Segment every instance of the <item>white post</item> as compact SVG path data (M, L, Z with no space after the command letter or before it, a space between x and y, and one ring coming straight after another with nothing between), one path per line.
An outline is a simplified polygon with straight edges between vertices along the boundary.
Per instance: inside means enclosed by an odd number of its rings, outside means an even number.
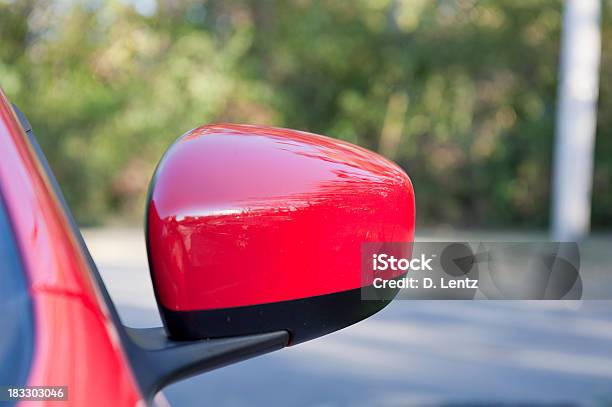
M585 237L590 231L591 195L597 107L599 67L601 47L600 19L601 7L600 0L565 0L562 29L560 71L553 170L552 223L552 231L553 239L559 241L574 241Z

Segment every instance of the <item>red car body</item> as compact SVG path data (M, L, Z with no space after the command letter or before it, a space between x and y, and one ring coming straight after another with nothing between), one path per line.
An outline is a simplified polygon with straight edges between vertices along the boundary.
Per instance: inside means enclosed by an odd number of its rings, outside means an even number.
M143 400L123 348L115 325L92 273L88 256L65 208L53 187L51 179L5 95L0 90L0 191L13 231L27 278L28 292L32 302L34 322L34 344L31 364L26 385L31 386L68 386L68 400L61 405L88 406L138 406ZM23 402L19 405L41 405L45 402ZM58 402L48 402L54 406Z

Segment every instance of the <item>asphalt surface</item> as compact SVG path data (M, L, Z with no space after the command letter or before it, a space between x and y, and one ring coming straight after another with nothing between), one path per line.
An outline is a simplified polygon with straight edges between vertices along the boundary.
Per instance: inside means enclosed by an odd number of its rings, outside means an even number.
M362 322L326 337L231 366L171 385L163 391L172 405L247 406L306 406L519 405L612 405L612 301L565 302L561 301L395 301L380 313ZM84 231L85 238L124 323L129 326L142 327L161 325L149 276L142 230L95 229ZM600 237L586 242L581 248L585 266L605 275L612 274L607 262L611 258L612 238ZM461 239L521 241L542 237L535 235L513 234L476 234L461 235ZM420 240L448 240L436 235L420 236Z

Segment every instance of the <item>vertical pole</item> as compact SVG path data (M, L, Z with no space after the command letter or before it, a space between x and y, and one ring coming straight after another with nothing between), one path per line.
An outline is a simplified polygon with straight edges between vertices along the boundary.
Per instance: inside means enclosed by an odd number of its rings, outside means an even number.
M553 170L552 231L553 239L559 241L578 241L589 233L590 225L591 197L596 121L601 42L600 21L601 5L599 0L566 0L562 27L560 71Z

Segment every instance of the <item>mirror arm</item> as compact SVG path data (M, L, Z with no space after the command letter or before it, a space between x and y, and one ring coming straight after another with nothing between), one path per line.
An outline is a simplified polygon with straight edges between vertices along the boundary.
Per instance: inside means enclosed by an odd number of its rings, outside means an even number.
M126 333L129 340L127 344L127 353L133 367L142 392L147 404L151 404L155 394L165 386L171 383L190 376L212 370L283 348L288 344L290 334L286 331L280 331L262 334L213 339L208 339L192 341L174 341L169 339L164 327L152 328L134 328L124 327Z

